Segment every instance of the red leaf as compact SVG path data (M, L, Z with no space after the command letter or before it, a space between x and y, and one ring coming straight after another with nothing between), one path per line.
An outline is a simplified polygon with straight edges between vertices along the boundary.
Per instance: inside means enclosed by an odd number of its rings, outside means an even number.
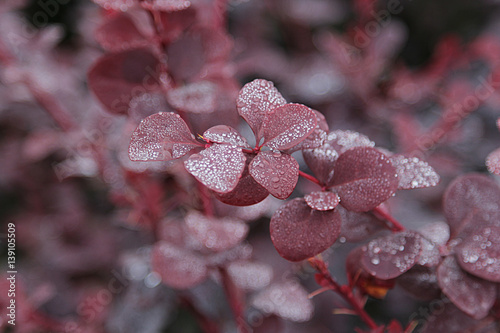
M167 92L167 101L175 108L186 112L197 113L212 113L216 109L217 91L217 86L213 83L205 81L188 84L178 88L172 89Z
M165 98L163 93L158 92L156 93L146 93L133 98L129 104L129 116L132 120L136 120L138 122L147 117L160 112L164 112L173 111L168 104Z
M498 209L500 202L500 189L496 183L488 177L480 174L468 174L456 178L448 187L444 195L444 214L450 227L452 237L456 235L467 225L478 221L496 223L500 220L500 210Z
M286 104L286 101L274 86L272 82L261 79L257 79L244 85L239 94L237 102L238 113L244 118L254 132L256 139L258 145L262 136L262 128L264 120L267 114L278 107Z
M90 88L102 104L110 111L114 113L127 114L130 100L134 97L147 92L159 90L158 77L157 69L159 65L158 59L147 49L132 49L121 52L109 54L102 57L97 60L88 73L88 82Z
M495 302L497 291L496 284L492 282L483 280L467 273L462 270L453 256L448 256L443 261L437 270L437 275L439 284L444 294L460 309L475 319L480 319L485 317Z
M268 151L262 151L251 162L249 168L249 172L256 182L262 186L274 196L279 199L285 199L289 197L293 191L298 181L299 169L298 163L291 155L279 153L275 153Z
M307 205L313 209L321 211L333 210L337 206L340 201L340 199L336 193L320 191L316 191L318 192L313 192L308 194L304 196L305 202L306 200Z
M335 166L335 172L333 178L333 185L339 188L337 191L341 199L341 204L347 209L352 211L363 212L373 209L392 196L397 189L398 183L398 179L396 176L396 171L389 158L375 148L363 147L355 147L340 155Z
M119 13L104 21L104 23L98 27L95 33L95 37L98 43L105 49L112 52L116 52L128 49L137 48L147 46L149 42L146 38L137 28L133 20L125 13Z
M250 147L246 139L240 135L238 131L233 128L229 126L223 125L218 125L208 129L208 130L204 132L203 137L213 142L220 143L224 143L244 148L250 148Z
M425 266L416 265L397 278L397 284L417 299L429 301L436 299L440 296L441 290L437 281L437 276L434 268L425 267Z
M296 198L283 205L276 211L271 220L270 225L270 232L272 241L279 254L286 259L292 261L300 261L314 256L324 251L334 243L340 234L341 224L341 219L340 215L336 210L324 211L320 211L311 209L302 198Z
M159 11L170 12L182 10L187 8L191 5L190 1L186 0L149 0L147 1L139 1L143 8L153 11Z
M267 114L264 120L262 131L264 138L264 144L268 147L274 150L283 150L290 149L306 139L315 129L317 125L316 116L312 109L300 104L286 104L275 109Z
M213 145L197 154L192 155L189 159L184 162L187 171L207 187L215 192L226 193L232 191L238 183L244 170L246 158L240 148L225 144L213 144Z
M493 174L500 175L500 148L498 148L487 156L486 162L486 166L487 166L489 172Z
M211 250L218 252L230 249L242 241L246 236L248 232L248 226L241 220L228 217L222 218L211 218L195 212L191 212L185 218L186 224L190 233L206 247Z
M396 170L399 180L398 189L410 189L430 187L435 186L439 183L440 179L439 175L434 170L431 166L415 157L408 158L402 155L395 155L390 158Z
M376 233L386 228L383 222L372 214L349 211L341 206L335 207L341 215L342 219L342 225L341 236L345 238L349 242L358 242L363 241L372 236Z
M129 156L132 161L159 161L176 159L184 155L195 147L201 145L194 138L186 124L179 115L171 112L161 112L143 119L132 135L129 147Z
M206 58L202 41L202 36L197 32L192 32L192 31L182 35L180 38L170 44L167 49L168 64L169 72L177 82L188 81L190 80L201 71L206 62Z
M365 252L362 258L362 265L369 273L380 279L390 279L395 278L407 271L414 266L421 252L421 236L415 232L403 232L379 238L373 240L364 247Z
M463 269L470 273L483 279L495 282L500 282L500 226L475 226L466 232L462 242L456 248L456 254L458 262Z
M152 251L152 267L161 277L163 283L173 288L180 289L185 289L190 288L202 282L207 276L207 268L204 261L199 257L184 249L176 247L166 242L162 241L155 244Z

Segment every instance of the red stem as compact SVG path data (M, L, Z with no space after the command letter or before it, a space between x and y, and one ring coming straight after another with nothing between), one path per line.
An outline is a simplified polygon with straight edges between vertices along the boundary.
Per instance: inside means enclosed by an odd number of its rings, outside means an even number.
M321 258L315 257L311 257L308 261L311 266L320 274L324 281L328 282L328 285L322 287L327 287L335 292L344 298L344 300L350 304L353 309L366 324L372 329L378 328L378 326L368 313L364 310L363 306L360 302L354 295L350 286L348 285L340 286L331 275L327 268L326 264Z
M242 291L236 286L227 271L224 267L219 267L219 271L222 277L222 281L227 298L234 315L238 330L239 333L249 333L250 331L248 325L245 320L244 315L245 306L244 304Z
M399 232L404 231L407 229L391 215L379 206L372 210L373 213L386 220L392 224L391 229L391 231L395 232Z
M312 182L316 183L318 185L323 187L323 186L318 179L317 180L314 176L304 173L304 172L299 170L299 175L306 179L307 179Z

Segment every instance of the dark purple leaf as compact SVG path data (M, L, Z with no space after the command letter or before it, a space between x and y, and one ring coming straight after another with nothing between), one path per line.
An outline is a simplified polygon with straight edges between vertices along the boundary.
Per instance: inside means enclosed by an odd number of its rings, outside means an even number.
M395 155L390 157L391 161L395 167L399 180L398 189L410 189L430 187L435 186L439 183L440 179L439 175L434 170L431 166L415 157L406 157L402 155Z
M442 261L437 270L437 275L439 284L444 294L460 309L475 319L480 319L485 317L495 302L497 291L496 284L492 282L481 279L469 274L462 270L453 256L448 256Z
M300 104L286 104L273 110L266 115L262 128L262 132L264 137L264 144L268 147L274 150L283 150L290 149L306 139L315 129L317 125L316 115L312 109Z
M290 201L279 208L272 217L270 224L270 229L271 239L279 254L286 259L292 261L300 261L314 256L322 252L331 246L339 236L341 227L341 219L340 215L336 210L324 211L312 210L301 197Z
M372 214L349 211L341 206L335 208L340 212L342 219L342 225L341 236L345 238L349 242L358 242L363 241L378 232L386 229L386 228L383 222Z
M376 149L368 147L357 147L351 149L340 155L336 162L333 183L338 189L337 191L341 199L341 204L347 209L352 211L363 212L368 211L376 207L393 195L397 189L398 181L395 168L387 157Z
M90 88L102 104L110 111L114 113L124 114L128 113L129 103L131 99L144 93L159 90L158 77L157 70L159 66L159 60L147 49L132 49L121 52L108 54L98 59L91 68L88 74L88 83Z
M97 29L95 33L95 38L103 48L109 51L114 52L140 47L147 46L149 42L146 38L137 28L133 20L125 13L120 13L111 17L110 17L101 25Z
M263 134L261 133L264 120L267 114L278 107L286 104L286 101L274 86L272 82L261 79L257 79L244 85L239 94L237 102L238 113L242 116L249 125L254 133L258 144Z
M486 165L488 169L489 172L493 174L500 175L500 148L492 152L488 155L486 161Z
M155 244L152 251L152 268L161 276L162 282L171 287L177 289L185 289L190 288L202 282L207 276L207 268L204 261L199 257L184 249L175 246L163 241L162 241Z
M248 226L241 220L229 217L219 218L208 217L196 212L190 212L185 218L186 224L190 233L204 245L208 249L218 252L232 248L242 241L246 236L248 232Z
M274 314L282 318L297 322L301 322L308 321L312 317L314 310L312 302L308 297L308 293L301 285L294 281L281 282L273 284L255 296L251 302L253 306L267 314Z
M170 12L182 10L187 8L191 5L190 1L186 0L149 0L147 1L139 1L143 8L153 11L159 11Z
M313 192L308 194L304 196L305 202L306 200L307 205L313 209L321 211L333 210L337 206L340 201L340 199L336 193L330 192L319 191Z
M441 290L438 283L435 269L418 265L416 265L397 278L397 284L401 286L405 290L411 294L417 299L430 301L439 297L441 293Z
M129 156L132 161L159 161L176 159L184 155L195 147L200 145L191 134L187 125L178 114L170 112L161 112L143 119L132 135L129 147Z
M456 252L457 260L461 267L468 272L483 279L495 282L500 282L500 226L475 226L467 232L462 241L456 248Z
M448 187L444 195L444 213L450 226L451 236L456 236L466 225L476 223L475 221L500 225L500 187L490 178L480 174L469 174L456 178Z
M364 247L365 252L362 258L362 265L369 273L380 279L391 279L399 276L413 267L418 260L421 250L421 236L415 232L408 231L390 235L372 240Z
M268 286L272 280L273 274L273 270L271 266L263 263L244 261L232 261L227 267L227 271L236 285L244 290L259 290Z
M197 154L192 155L189 159L184 162L187 171L207 187L215 192L226 193L232 191L238 183L244 170L246 158L240 148L225 144L213 144L213 145Z
M233 128L229 126L223 125L218 125L208 129L208 130L204 132L203 137L213 142L220 143L226 143L231 145L240 147L245 148L250 148L250 147L246 139L240 135L238 131Z
M299 166L297 161L290 155L278 152L262 151L250 162L249 171L252 177L270 193L278 199L285 199L289 197L297 184L299 172Z
M192 83L178 88L171 89L167 93L167 100L175 109L193 113L211 113L215 111L217 99L217 86L213 83L206 81Z

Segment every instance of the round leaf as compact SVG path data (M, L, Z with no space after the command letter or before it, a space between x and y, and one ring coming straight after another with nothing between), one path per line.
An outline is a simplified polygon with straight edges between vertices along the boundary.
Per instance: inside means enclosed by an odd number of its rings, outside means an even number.
M279 254L286 259L292 261L300 261L314 256L322 252L331 246L339 236L341 227L341 218L339 213L335 210L325 211L312 210L301 197L290 201L278 209L273 216L270 223L270 232L272 241Z
M395 166L399 181L398 189L410 189L430 187L435 186L439 183L440 177L431 166L415 157L408 158L402 155L395 155L390 158L394 166Z
M273 271L272 267L266 264L254 262L244 261L233 261L228 265L227 270L232 279L237 286L245 290L257 290L262 289L269 285L273 276Z
M489 154L486 160L486 165L488 169L489 172L493 174L500 175L500 148L499 148Z
M153 11L159 11L170 12L182 10L187 8L191 5L190 1L186 0L151 0L147 1L141 1L140 3L143 8Z
M95 33L95 38L104 49L113 52L145 46L149 43L143 34L139 31L134 22L126 13L120 13L119 14L109 17L105 20L103 24L98 27Z
M240 135L238 131L233 128L229 126L223 125L218 125L210 128L204 132L203 137L213 142L220 143L225 143L236 146L246 148L250 148L250 147L246 139Z
M193 113L211 113L216 109L217 93L217 86L211 82L205 81L188 84L178 88L172 89L167 92L167 100L175 109Z
M398 185L398 181L395 168L387 157L375 148L363 147L357 147L351 149L340 155L336 162L333 183L338 188L337 192L341 199L341 204L348 210L359 212L366 212L378 206L392 196L397 189Z
M337 206L340 201L340 199L336 193L330 192L319 191L313 192L308 194L304 196L305 202L306 200L307 205L313 209L321 211L333 210Z
M423 333L434 333L438 332L455 333L473 332L476 333L493 333L499 331L493 330L486 330L485 323L470 317L466 315L452 303L448 301L446 301L435 307L435 308L425 323L421 331Z
M438 283L435 269L418 265L416 265L397 278L397 283L404 289L418 299L430 301L439 297L441 293L441 290Z
M378 232L386 229L386 225L372 214L349 211L339 205L336 209L341 214L342 220L342 225L341 236L345 238L349 242L358 242L363 241Z

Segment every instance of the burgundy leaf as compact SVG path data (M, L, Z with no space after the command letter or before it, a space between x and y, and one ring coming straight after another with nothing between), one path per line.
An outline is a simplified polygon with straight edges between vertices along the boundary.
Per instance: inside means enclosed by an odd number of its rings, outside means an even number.
M170 12L182 10L187 8L191 5L190 1L186 0L149 0L147 1L139 1L143 8L153 11L161 11Z
M422 245L422 249L419 257L417 263L422 266L433 267L438 266L441 261L441 256L438 245L424 237L421 238Z
M462 333L466 332L477 333L491 333L498 332L494 330L488 331L479 330L485 328L485 323L470 317L463 314L463 312L452 303L448 301L441 303L436 307L427 320L422 328L422 333L434 333L438 332L455 333Z
M319 191L313 192L308 194L304 196L305 202L306 200L307 205L313 209L321 211L333 210L337 206L340 201L340 199L336 193L330 192Z
M302 198L296 198L283 205L276 211L271 220L270 225L270 229L271 239L279 254L286 259L292 261L300 261L314 256L322 252L331 246L339 236L341 227L341 219L340 215L336 210L320 211L311 209Z
M340 212L342 219L342 225L341 236L345 238L349 242L358 242L363 241L378 232L386 229L386 228L383 222L372 214L349 211L341 206L335 208Z
M189 159L184 162L187 171L207 187L215 192L226 193L232 191L238 183L244 170L246 158L240 148L225 144L213 144L213 145L197 154L192 155Z
M467 273L462 270L453 256L447 256L437 269L437 275L439 284L444 294L459 308L464 312L476 319L480 319L485 317L495 302L497 291L496 284L492 282L480 279Z
M266 264L262 263L253 262L245 261L239 260L241 261L233 261L228 265L227 270L232 279L237 286L245 290L259 290L264 288L269 285L273 276L273 272L272 267Z
M440 177L431 166L415 157L406 157L402 155L395 155L390 158L396 170L399 180L398 189L410 189L430 187L435 186L439 183Z
M211 113L216 109L217 91L217 86L213 83L205 81L188 84L178 88L172 89L167 92L167 101L175 108L186 112L197 113Z
M274 196L279 199L285 199L289 197L293 191L298 181L299 169L298 163L291 155L279 153L275 153L268 151L262 151L251 162L249 168L249 172L254 179Z
M316 115L312 109L300 104L286 104L275 109L267 114L264 120L262 131L264 138L264 144L268 147L274 150L285 150L293 147L307 138L315 129L317 125Z
M397 278L397 284L416 298L422 300L430 301L439 297L441 293L441 290L438 283L435 269L418 265L416 265Z
M196 9L192 6L191 6L183 10L178 11L170 12L161 11L159 14L161 23L164 28L161 32L160 30L162 40L168 45L173 41L177 39L191 26L196 22Z
M258 294L254 298L251 302L253 306L267 314L274 314L282 318L297 322L302 322L310 320L314 310L312 302L308 297L308 293L301 285L294 281L289 281L281 282L273 284Z
M191 212L184 218L189 231L196 238L207 248L217 252L223 251L232 248L242 241L246 236L248 232L248 226L241 220L229 217L219 218L208 217L196 212Z
M222 202L230 205L241 206L246 206L253 205L262 201L269 196L269 191L256 182L249 172L249 165L254 156L248 155L247 160L243 174L236 187L232 191L225 193L220 193L214 192L215 197Z
M170 44L167 49L168 64L169 72L176 81L180 82L190 80L201 71L206 62L206 58L201 35L198 31L191 31L184 34L179 38Z
M95 38L103 48L109 51L114 52L120 51L128 49L141 47L145 46L149 43L146 38L137 28L133 20L125 13L119 13L107 19L102 25L98 27L95 33Z
M151 115L161 112L166 112L173 111L168 104L163 94L164 93L146 93L133 98L129 104L129 117L133 120L139 122L143 119Z
M129 147L129 156L132 161L159 161L176 159L184 155L195 147L200 145L191 134L187 125L178 114L170 112L161 112L143 119L132 135Z
M244 85L239 94L237 102L238 113L242 116L249 125L254 133L258 144L262 136L262 127L266 114L278 107L286 104L286 101L274 86L272 82L261 79L257 79Z
M206 256L207 266L211 267L224 266L228 265L231 262L238 260L249 260L252 255L252 247L248 244L243 243L236 246L230 249L225 251L212 253Z
M185 289L190 288L202 282L207 276L207 268L204 261L199 257L184 249L172 245L167 242L161 241L156 243L152 251L152 267L161 277L163 283L173 288L180 289Z
M369 211L382 203L392 196L397 189L398 181L395 168L387 157L376 149L368 147L357 147L351 149L340 155L336 163L333 183L338 189L337 191L341 199L341 203L346 209L359 212Z
M500 220L500 212L499 208L500 202L500 188L493 180L486 176L479 174L469 174L456 178L448 187L444 195L444 213L450 226L452 236L457 235L466 225L474 223L476 220L484 222L498 223Z
M313 110L316 116L317 123L317 127L321 130L328 133L329 131L329 127L325 117L322 113L316 110Z
M450 229L448 224L444 222L433 222L435 223L430 223L424 226L418 230L419 233L429 240L437 245L443 245L447 243L450 238Z
M488 155L486 161L486 165L488 169L489 172L493 174L500 175L500 148L492 152Z
M308 136L302 141L298 143L298 144L291 148L286 150L285 151L290 154L296 151L303 150L307 150L317 148L322 146L326 140L327 134L326 132L318 127L316 127L316 129Z
M159 66L159 60L147 49L132 49L121 52L109 54L99 58L89 71L88 76L88 83L90 88L102 104L110 111L114 113L125 114L128 112L129 104L130 100L134 97L144 93L159 90L158 77L157 70Z
M418 260L421 250L421 237L417 232L407 231L375 239L370 242L364 247L365 252L362 258L362 265L369 273L380 279L391 279L397 277L412 268Z
M203 137L213 142L220 143L225 143L236 146L244 148L250 148L250 147L246 139L240 135L238 131L233 128L229 126L223 125L218 125L208 129L208 130L204 132Z
M457 260L461 267L468 272L483 279L496 282L500 282L500 226L474 226L465 236L460 244L456 248L456 252Z

